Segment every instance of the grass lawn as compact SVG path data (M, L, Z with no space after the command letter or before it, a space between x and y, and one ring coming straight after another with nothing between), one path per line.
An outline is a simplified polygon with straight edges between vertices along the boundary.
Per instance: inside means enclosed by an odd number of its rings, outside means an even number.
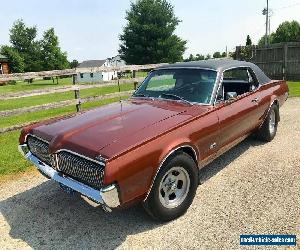
M36 80L32 82L34 83L29 83L22 81L17 81L17 83L15 84L9 84L2 86L0 86L0 94L2 94L14 92L28 91L38 89L48 88L55 87L70 85L72 85L72 79L73 78L70 77L66 78L58 79L59 84L56 84L56 78L54 82L54 84L52 80Z
M300 82L293 82L289 81L288 83L289 91L289 97L300 97Z
M0 134L0 178L6 175L14 174L16 173L23 172L31 167L32 164L24 159L22 155L19 153L17 148L18 144L18 138L21 131L14 131L6 133ZM32 121L36 120L40 120L56 116L72 113L76 110L74 106L69 106L62 108L33 113L31 117L29 112L28 116L23 120L22 115L19 120L18 118L15 122L19 123ZM120 98L115 98L93 102L83 104L81 108L86 109L91 108L107 104L118 101ZM125 99L125 97L122 98ZM2 127L2 121L1 124Z
M33 83L28 83L23 81L19 81L18 80L16 84L9 84L2 86L0 86L0 94L4 94L8 93L17 92L27 91L39 89L55 87L59 87L68 85L72 85L72 77L70 77L66 78L58 79L59 84L56 84L56 78L54 82L54 84L52 80L41 80L43 79L38 80L34 80ZM136 73L136 77L146 77L148 73L146 72L141 71L137 71ZM124 78L130 78L131 74L126 77Z
M71 106L66 106L64 107L46 110L36 111L38 112L27 113L1 118L0 128L4 128L9 127L20 124L22 124L30 122L34 122L62 115L64 115L75 112L76 111L75 106L76 105L69 105ZM116 97L116 98L109 99L96 101L92 102L83 103L81 106L82 109L86 109L95 107L107 104L118 101L120 97ZM122 97L122 99L128 98L126 97Z
M0 111L13 109L32 106L45 104L48 103L74 99L74 91L68 91L68 92L48 94L44 95L34 96L15 99L5 100L0 102ZM111 86L99 87L88 89L84 89L80 91L80 97L83 98L93 96L118 92L118 86L114 85ZM120 87L121 91L133 90L133 83L128 83L126 84L121 84Z
M8 133L0 134L0 146L1 144L0 151L0 177L6 175L19 172L22 172L28 169L32 164L24 159L17 149L18 143L18 139L20 132L18 131L14 131Z

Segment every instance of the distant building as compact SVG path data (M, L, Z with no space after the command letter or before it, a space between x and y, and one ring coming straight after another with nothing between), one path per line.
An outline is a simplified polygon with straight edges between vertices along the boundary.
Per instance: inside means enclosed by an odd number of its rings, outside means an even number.
M121 66L125 66L126 65L125 61L121 59L121 58L118 54L117 56L110 58L106 59L110 61L111 66L117 67Z
M8 58L1 54L0 55L0 74L7 74L9 73Z
M81 83L86 82L97 82L113 80L117 78L117 71L110 71L108 72L97 72L79 73L77 75L77 82ZM80 72L80 68L101 67L116 67L125 65L125 61L121 60L119 56L115 56L117 57L110 58L103 60L90 60L84 61L78 65L77 69Z

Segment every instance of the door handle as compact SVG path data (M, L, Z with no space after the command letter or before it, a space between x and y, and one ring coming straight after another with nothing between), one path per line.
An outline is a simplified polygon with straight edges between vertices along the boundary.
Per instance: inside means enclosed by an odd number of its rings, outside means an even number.
M255 98L250 102L257 103L258 103L260 99L259 98Z

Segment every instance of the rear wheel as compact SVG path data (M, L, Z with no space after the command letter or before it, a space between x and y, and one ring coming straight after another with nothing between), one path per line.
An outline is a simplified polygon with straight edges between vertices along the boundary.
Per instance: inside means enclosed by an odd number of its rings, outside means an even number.
M256 135L258 139L269 142L272 141L276 134L277 130L278 123L279 119L279 109L277 105L275 104L273 104L270 109L268 114L264 122L257 132Z
M168 221L176 218L185 213L191 204L195 195L198 183L198 172L197 167L193 159L185 153L179 153L170 159L164 164L156 177L151 191L143 205L146 211L154 218L161 221Z

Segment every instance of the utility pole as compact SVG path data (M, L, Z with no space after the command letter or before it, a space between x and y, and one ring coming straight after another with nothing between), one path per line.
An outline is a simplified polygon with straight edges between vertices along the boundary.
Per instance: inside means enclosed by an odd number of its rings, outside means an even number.
M268 41L269 27L270 27L269 24L269 1L267 0L267 7L263 9L262 14L266 16L266 21L265 26L266 24L265 40L265 45L268 45Z

